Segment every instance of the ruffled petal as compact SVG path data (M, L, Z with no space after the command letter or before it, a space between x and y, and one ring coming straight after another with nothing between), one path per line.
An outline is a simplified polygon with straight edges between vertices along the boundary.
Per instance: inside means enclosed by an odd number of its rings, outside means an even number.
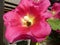
M19 14L18 14L14 11L9 11L11 12L7 12L3 17L5 26L6 26L6 30L5 35L6 39L11 43L17 41L14 39L17 39L20 37L18 36L22 37L19 35L25 34L30 31L25 27L22 27L21 22L21 18ZM17 38L17 37L18 37L18 38Z
M6 28L5 37L9 42L10 43L16 42L20 37L21 38L22 36L22 35L26 34L28 31L28 29L21 27L9 27L9 26ZM16 39L17 39L17 40L16 40ZM21 39L20 39L20 40L21 40Z
M10 11L6 13L5 13L3 17L4 21L10 21L14 19L17 19L21 16L17 15L19 14L15 12L15 9L14 11Z
M47 10L50 5L50 1L48 0L43 1L45 0L41 0L37 3L36 1L36 4L34 0L21 0L18 6L16 7L20 10L21 10L21 7L22 8L24 12L28 12L29 8L32 7L36 8L40 13L41 13ZM20 12L19 10L18 12ZM18 8L18 7L19 7L19 8Z
M50 26L47 22L43 21L40 21L40 23L36 25L33 25L35 26L30 29L33 31L31 31L33 35L34 36L38 38L44 38L50 34L51 30Z
M40 13L42 13L46 11L50 5L50 1L49 0L45 0L44 2L44 0L40 0L40 1L39 5L35 5L33 6L37 8L36 9L40 11Z
M14 11L10 11L6 13L5 13L3 17L5 26L14 26L21 25L21 23L20 18L21 18L19 14Z
M17 7L15 8L16 12L18 12L20 14L24 14L28 13L29 9L32 4L31 0L21 0Z
M37 42L41 42L45 40L47 38L45 37L43 38L35 38Z
M32 0L21 0L18 6L20 7L21 6L25 6L27 8L30 6L32 6Z
M56 11L60 11L60 3L54 3L52 7L52 10L58 12Z
M60 19L60 12L57 12L54 16L54 18Z
M41 14L41 16L45 18L51 18L52 17L52 13L49 11L47 11Z
M52 11L55 12L54 16L52 17L60 19L60 3L54 3L52 7Z

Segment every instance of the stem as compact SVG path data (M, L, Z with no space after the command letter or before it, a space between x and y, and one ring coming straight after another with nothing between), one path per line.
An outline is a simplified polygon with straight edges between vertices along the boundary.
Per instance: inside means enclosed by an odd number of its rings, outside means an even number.
M27 39L28 45L30 45L31 41L30 38L28 41Z

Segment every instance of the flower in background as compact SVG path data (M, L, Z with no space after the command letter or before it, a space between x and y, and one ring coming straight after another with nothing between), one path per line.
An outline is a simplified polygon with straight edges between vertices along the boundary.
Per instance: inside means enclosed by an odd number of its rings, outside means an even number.
M49 5L50 5L50 2L47 0L46 1L40 0L38 2L34 2L34 1L36 1L36 0L34 0L32 1L32 0L22 0L19 5L14 10L10 11L5 14L4 14L3 19L4 19L4 23L6 27L6 32L5 32L5 36L6 38L11 43L18 41L18 40L31 39L32 41L37 41L37 42L40 42L46 39L47 36L50 34L51 31L50 25L47 23L47 21L46 21L47 18L51 17L50 13L48 11L46 11ZM35 3L38 3L38 4L35 4ZM38 8L35 7L37 6ZM48 1L48 2L47 1ZM33 2L34 2L34 3ZM39 3L38 2L39 2ZM48 5L48 6L47 5ZM44 12L44 13L43 13Z
M55 31L58 32L60 35L60 30Z
M52 7L52 8L51 12L52 10L53 19L59 19L60 22L60 3L54 3ZM57 29L57 32L60 33L60 30ZM58 24L57 23L57 25L58 25Z
M54 3L52 7L52 13L54 18L60 19L60 3Z

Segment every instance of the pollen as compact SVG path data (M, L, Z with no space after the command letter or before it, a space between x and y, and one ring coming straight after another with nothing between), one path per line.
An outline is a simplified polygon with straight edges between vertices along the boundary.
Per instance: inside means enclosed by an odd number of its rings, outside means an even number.
M52 11L52 14L55 15L56 13L56 11Z
M34 23L34 17L28 14L22 18L22 25L26 27L32 26Z

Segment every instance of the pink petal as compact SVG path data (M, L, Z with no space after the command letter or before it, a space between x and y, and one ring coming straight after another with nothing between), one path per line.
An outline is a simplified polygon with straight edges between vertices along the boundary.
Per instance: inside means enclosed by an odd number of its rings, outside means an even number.
M58 11L60 11L60 3L54 3L52 9L53 10L57 12Z
M17 7L15 9L19 14L23 13L21 14L26 13L24 14L28 13L29 9L29 8L31 5L31 0L21 0Z
M54 17L55 18L60 19L60 12L57 12Z
M58 32L60 35L60 30L55 31Z
M43 16L41 17L47 18L51 18L52 17L52 13L49 11L47 11L41 14Z
M36 25L33 25L35 26L30 29L33 31L31 31L33 35L34 36L38 38L44 38L50 34L51 30L50 26L47 22L43 21L40 21L40 23Z
M60 3L54 3L52 7L52 11L55 11L56 15L55 13L54 18L56 18L60 19Z
M21 12L21 8L22 8L24 12L28 12L29 8L32 7L36 8L39 12L40 10L40 14L41 13L47 10L50 5L50 1L48 0L43 1L45 0L41 0L37 3L33 3L36 1L32 0L21 0L18 6L17 5L17 10L20 10L17 12ZM19 8L18 9L18 7L19 7Z
M40 13L39 10L38 10L34 7L30 7L30 11L29 9L30 14L36 17L39 16Z
M34 42L41 42L45 40L46 38L47 37L38 38L34 36L33 35L31 31L26 34L30 36L29 39L30 39ZM28 38L28 37L27 36L27 38Z
M3 17L4 21L11 21L13 19L18 19L20 17L15 11L14 9L14 11L10 11L6 13L5 13Z
M23 28L23 27L10 27L9 26L6 28L5 36L7 40L9 41L9 43L13 43L13 42L16 42L19 38L21 38L21 37L23 34L26 34L28 31L26 28ZM16 40L16 39L18 39ZM21 40L22 40L22 39Z
M35 6L40 12L41 13L46 11L50 5L50 1L49 0L45 0L44 2L44 0L40 0L40 1L39 5L36 6L35 4Z
M26 8L32 5L32 0L21 0L18 6L20 7L21 6L25 6Z
M46 38L47 37L43 38L35 38L37 42L41 42L45 40Z
M3 17L5 26L14 26L21 25L20 22L20 16L14 11L10 11L6 13L5 13Z

